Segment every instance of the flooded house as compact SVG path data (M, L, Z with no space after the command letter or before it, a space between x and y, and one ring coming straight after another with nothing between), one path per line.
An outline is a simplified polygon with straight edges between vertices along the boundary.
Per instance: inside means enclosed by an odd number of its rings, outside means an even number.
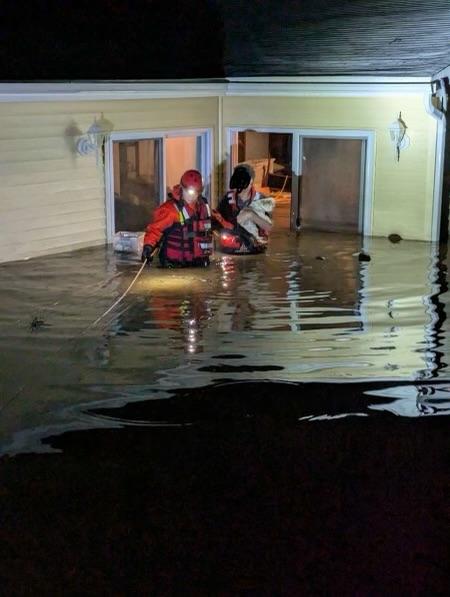
M310 77L288 78L233 78L217 83L200 82L126 83L2 83L0 89L3 146L1 173L1 261L9 261L112 242L117 231L142 231L156 205L165 199L168 187L174 186L185 167L199 167L207 183L206 193L214 206L234 164L248 160L256 166L257 184L284 193L283 200L289 202L285 229L294 229L299 219L305 228L356 232L369 237L396 234L408 240L438 241L444 215L442 182L444 177L446 72L417 77L321 77L320 83Z
M289 23L281 38L272 19L265 19L264 44L243 32L252 20L252 9L229 4L222 8L222 37L218 34L210 51L193 47L180 77L180 60L168 55L166 64L156 63L144 70L153 74L155 80L133 80L136 68L119 66L113 81L101 81L102 73L111 74L87 55L84 73L98 73L89 80L51 81L52 72L61 76L65 69L38 67L34 77L48 82L19 82L19 72L5 63L6 79L14 79L0 84L0 107L2 150L0 181L1 230L0 261L4 262L112 242L117 231L141 231L155 206L163 201L184 167L199 167L206 181L206 192L213 206L225 188L233 165L248 159L256 166L257 184L284 193L282 199L287 205L286 229L295 229L300 221L304 228L351 231L371 238L397 234L408 240L433 241L446 238L448 226L448 184L443 188L449 153L446 120L448 89L448 47L430 42L441 19L432 20L440 2L430 2L421 21L412 7L389 9L406 20L403 38L379 7L370 19L350 7L345 23L338 9L329 6L314 26L315 12L307 13L306 35L296 38L295 22ZM201 59L205 64L201 77L187 78ZM310 32L324 40L319 47L308 43ZM335 33L328 31L326 22L334 23ZM216 46L224 44L219 57ZM27 64L21 69L27 79Z
M98 1L98 10L83 5L51 19L32 5L5 27L7 53L0 60L0 507L0 578L6 594L299 595L445 594L448 587L448 440L450 339L447 255L450 191L448 101L450 85L449 6L441 0L417 1L264 3L219 2L143 3L139 12L122 2ZM229 255L216 251L208 268L168 269L141 265L140 246L145 225L187 168L201 171L209 204L216 208L236 164L252 165L255 189L274 198L273 229L264 255ZM119 250L130 238L135 245L131 253Z

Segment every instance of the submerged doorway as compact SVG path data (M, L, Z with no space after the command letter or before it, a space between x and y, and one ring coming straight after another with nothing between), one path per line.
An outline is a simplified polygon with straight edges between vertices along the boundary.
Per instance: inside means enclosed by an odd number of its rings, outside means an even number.
M255 178L254 183L256 190L271 196L275 199L276 205L273 215L275 229L289 229L290 225L292 170L292 149L293 137L292 133L281 132L246 130L239 130L232 137L232 167L243 162L249 163L255 169Z
M122 231L138 232L143 231L150 220L155 208L167 198L167 192L178 183L183 172L187 169L194 168L201 171L205 184L204 195L209 196L211 185L211 132L207 130L175 130L162 132L113 133L108 142L106 151L107 221L108 241L112 241L116 233Z
M350 232L370 235L372 223L372 185L374 150L374 133L370 131L352 130L266 129L233 128L228 129L230 153L229 174L234 166L242 162L249 162L255 169L255 185L257 189L276 198L274 229L292 229L309 228L323 231Z

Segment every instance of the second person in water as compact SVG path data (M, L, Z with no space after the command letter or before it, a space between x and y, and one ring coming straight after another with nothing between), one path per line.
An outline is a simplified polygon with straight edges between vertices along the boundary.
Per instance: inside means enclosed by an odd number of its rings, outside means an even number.
M236 254L257 253L265 251L267 247L268 235L272 227L271 214L275 205L275 200L256 191L254 184L255 173L251 165L245 163L236 166L230 180L229 189L218 205L218 209L213 211L213 217L218 224L218 231L219 247L223 252Z

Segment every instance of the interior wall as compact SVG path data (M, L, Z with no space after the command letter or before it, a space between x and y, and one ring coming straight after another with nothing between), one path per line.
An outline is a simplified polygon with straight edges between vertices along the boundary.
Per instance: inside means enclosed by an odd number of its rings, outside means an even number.
M269 152L269 133L261 133L250 131L246 131L245 134L246 137L245 142L245 159L267 159Z
M186 128L211 128L217 140L218 98L214 97L199 98L97 101L4 102L0 104L0 262L31 257L105 243L106 239L105 173L101 154L97 165L96 154L81 156L76 154L75 142L78 135L85 133L96 117L103 113L105 118L113 123L115 132ZM214 146L214 161L217 162L217 146Z
M197 151L197 136L189 136L187 137L171 137L166 139L166 184L169 189L180 182L180 179L184 171L197 168L197 161L196 157Z
M404 238L419 240L429 240L431 236L436 130L436 121L425 111L423 94L410 94L406 95L349 97L277 97L227 96L223 98L223 127L243 127L329 129L361 129L375 132L376 139L371 234L377 236L387 236L392 233L400 234ZM396 160L394 148L390 140L389 126L397 117L400 110L408 128L407 132L411 141L409 148L401 152L400 162ZM228 153L228 149L224 146L223 151Z

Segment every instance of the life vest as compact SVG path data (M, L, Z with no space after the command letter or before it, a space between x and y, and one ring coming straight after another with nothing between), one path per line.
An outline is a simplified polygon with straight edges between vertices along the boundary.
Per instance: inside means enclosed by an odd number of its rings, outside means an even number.
M199 198L195 212L191 214L183 202L174 200L173 204L178 213L178 221L169 228L164 234L163 242L161 244L160 259L163 264L169 263L173 263L181 265L199 264L207 264L212 251L211 212L209 206L203 198Z
M257 198L261 194L256 191L254 187L252 187L250 192L250 196L249 201L244 204L246 205L238 206L238 194L236 190L232 190L228 191L226 195L231 212L232 217L235 219L243 207L249 207L253 200Z
M236 190L230 190L226 195L227 200L231 213L231 218L234 225L234 230L224 230L217 235L220 250L225 253L236 254L252 254L264 252L267 247L259 246L254 243L250 234L249 234L237 224L237 217L242 208L238 204L238 194ZM260 194L252 187L249 200L244 207L249 207L252 201L259 198ZM262 230L259 235L265 234Z

